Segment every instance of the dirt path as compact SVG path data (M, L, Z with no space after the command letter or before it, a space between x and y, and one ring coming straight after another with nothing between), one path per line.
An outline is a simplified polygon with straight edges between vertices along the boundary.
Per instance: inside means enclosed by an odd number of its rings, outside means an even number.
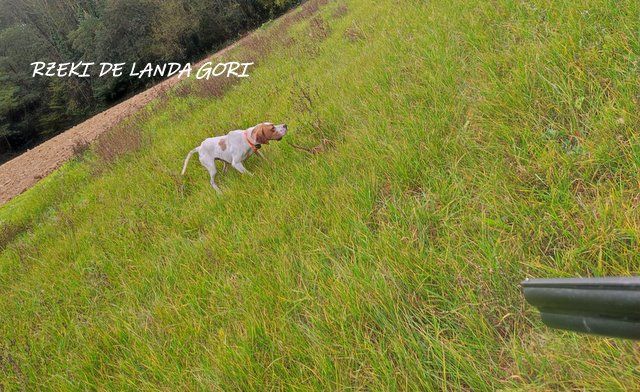
M26 190L48 175L74 156L74 146L93 142L103 133L138 111L169 88L173 86L181 80L174 76L94 116L66 131L42 143L0 166L0 206ZM246 36L212 55L219 56L238 45L248 37ZM196 69L213 56L208 56L192 67Z

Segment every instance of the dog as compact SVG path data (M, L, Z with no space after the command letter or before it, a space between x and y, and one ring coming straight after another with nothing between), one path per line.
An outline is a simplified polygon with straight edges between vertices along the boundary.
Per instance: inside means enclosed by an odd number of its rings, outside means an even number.
M226 164L228 163L242 174L254 175L243 166L243 162L254 153L265 159L263 154L259 150L263 144L268 144L271 140L279 141L284 137L287 132L287 124L281 124L275 125L269 122L265 122L256 125L245 130L235 130L230 132L226 135L205 139L200 145L189 152L185 159L181 175L185 174L189 160L193 154L197 152L199 157L200 163L206 168L210 175L210 183L212 187L216 192L221 193L220 189L215 182L215 176L217 171L215 161L220 159L223 163L223 171L226 171Z

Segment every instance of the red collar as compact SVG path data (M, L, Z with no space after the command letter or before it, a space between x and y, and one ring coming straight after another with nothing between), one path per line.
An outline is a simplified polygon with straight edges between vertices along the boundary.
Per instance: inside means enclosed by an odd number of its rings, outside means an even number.
M243 134L245 139L251 148L254 152L255 153L257 153L258 149L260 148L260 144L255 144L250 141L246 130Z

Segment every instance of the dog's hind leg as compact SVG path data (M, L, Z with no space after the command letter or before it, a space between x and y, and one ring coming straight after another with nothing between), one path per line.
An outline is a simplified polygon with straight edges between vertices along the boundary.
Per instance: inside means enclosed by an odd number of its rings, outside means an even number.
M215 176L217 171L216 168L215 164L208 167L207 168L208 171L210 175L210 183L213 189L220 194L222 193L220 189L216 184L215 181Z
M218 158L216 158L215 161L219 161L218 160L222 163L222 173L226 173L227 171L227 162L225 160Z
M217 171L215 159L211 159L208 155L204 154L200 154L200 160L201 164L206 168L210 175L210 183L213 189L218 193L222 193L220 189L215 182L215 176Z

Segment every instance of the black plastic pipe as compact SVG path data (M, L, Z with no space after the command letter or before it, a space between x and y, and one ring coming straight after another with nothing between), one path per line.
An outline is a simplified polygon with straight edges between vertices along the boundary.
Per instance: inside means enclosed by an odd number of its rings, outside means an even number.
M544 323L550 327L580 332L621 338L640 339L640 277L607 277L604 278L532 279L527 279L521 283L525 298L529 303L539 309Z

